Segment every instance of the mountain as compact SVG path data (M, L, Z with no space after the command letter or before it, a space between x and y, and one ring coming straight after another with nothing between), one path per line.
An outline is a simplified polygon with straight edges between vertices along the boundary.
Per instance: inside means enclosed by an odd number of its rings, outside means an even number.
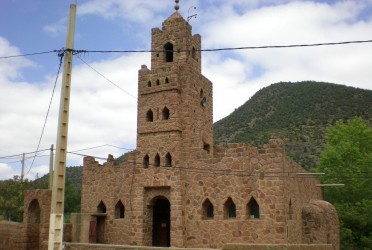
M75 166L73 167L66 167L65 181L70 184L75 190L79 190L81 189L82 179L82 166ZM48 186L48 182L49 174L46 174L40 178L36 179L34 182L36 187L41 188L47 188Z
M280 82L261 89L244 104L229 115L214 124L214 135L215 143L221 145L234 142L243 142L255 146L260 147L272 138L280 138L285 141L287 154L302 166L308 169L314 167L317 163L325 141L325 131L327 126L338 120L346 121L356 116L363 118L370 124L372 123L372 91L324 82L305 81L301 82Z

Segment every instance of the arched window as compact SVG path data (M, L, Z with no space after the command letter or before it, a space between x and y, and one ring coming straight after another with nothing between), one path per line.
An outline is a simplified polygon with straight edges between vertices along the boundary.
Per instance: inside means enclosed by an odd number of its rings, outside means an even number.
M213 219L214 217L214 207L213 205L208 198L203 202L202 207L202 219Z
M158 85L160 85L160 80L158 78L156 81L157 86Z
M122 202L121 201L120 199L115 206L115 218L118 219L123 219L125 216L125 208Z
M260 217L260 211L259 206L256 200L252 197L248 203L247 206L248 214L248 218L253 218L251 219L258 218Z
M151 109L147 111L146 116L146 120L149 122L153 122L153 112Z
M172 157L170 153L169 152L166 154L165 161L166 161L165 164L166 167L171 167L172 165Z
M152 83L151 85L151 81L148 81L147 86L150 87L151 87Z
M106 213L106 207L104 203L102 202L104 201L100 201L99 205L97 207L97 212L100 213Z
M146 154L143 159L143 166L144 168L148 168L149 166L149 156Z
M203 144L203 148L209 155L210 151L210 145L208 143L204 142Z
M229 197L225 203L224 206L224 215L225 219L229 219L236 218L236 206L232 199Z
M167 107L163 107L165 108L162 110L162 119L164 120L168 120L170 116L170 113L168 108Z
M173 44L169 42L165 44L164 47L165 58L165 62L172 62L173 60Z
M165 83L169 83L169 78L167 76L165 79Z
M28 209L29 217L29 222L32 223L40 224L40 206L38 200L34 199L30 202Z
M156 154L154 161L154 166L156 167L160 167L160 158L159 154Z

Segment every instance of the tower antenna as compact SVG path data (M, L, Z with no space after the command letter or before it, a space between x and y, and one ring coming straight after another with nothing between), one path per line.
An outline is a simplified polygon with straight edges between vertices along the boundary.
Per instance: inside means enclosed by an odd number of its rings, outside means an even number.
M192 9L196 10L196 7L195 6L191 6L188 10L188 14L187 21L188 23L193 17L196 18L197 18L197 14L190 15L190 9Z

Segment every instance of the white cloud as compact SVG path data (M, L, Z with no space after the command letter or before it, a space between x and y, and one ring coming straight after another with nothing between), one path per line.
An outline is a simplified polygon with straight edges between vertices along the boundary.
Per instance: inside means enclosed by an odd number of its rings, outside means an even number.
M117 19L128 20L132 22L138 23L142 23L153 22L159 18L158 14L161 10L170 9L171 2L166 0L158 1L137 0L135 1L109 0L102 1L100 0L93 0L84 3L78 6L78 15L87 15L92 14L100 16L107 19Z
M198 18L192 20L193 29L202 35L203 48L213 48L325 42L371 39L372 29L372 19L358 19L367 1L341 1L331 4L325 2L303 1L245 1L241 0L225 1L190 1L186 3L181 1L181 12L186 18L188 6L200 4L196 11ZM283 49L242 50L224 52L203 52L203 74L214 83L214 122L228 115L245 102L261 88L280 81L320 80L371 89L372 72L370 68L372 57L367 53L371 47L371 43L365 44ZM117 157L127 151L107 145L131 149L135 148L137 119L137 100L125 92L137 96L138 72L142 64L150 65L150 55L145 53L133 53L133 54L113 55L109 58L96 60L91 57L81 58L101 74L99 74L75 57L72 78L68 151L72 151L94 147L98 148L75 152L106 158L109 153ZM55 78L53 74L41 77L42 82L32 84L22 77L23 69L37 65L30 60L21 57L0 61L0 151L2 156L35 151L38 142L50 99ZM174 2L165 0L160 3L156 1L146 1L93 0L84 2L78 6L78 15L83 18L88 15L100 16L102 21L124 22L132 27L144 26L161 27L162 22L172 10ZM56 91L40 148L45 149L56 143L56 135L61 79L60 75ZM49 151L41 152L42 157L36 157L29 174L26 178L33 178L37 172L40 176L47 171L49 162ZM0 164L0 178L9 177L19 172L20 162L12 163L3 160ZM21 54L21 50L0 36L0 56ZM63 30L64 20L48 26L44 29L54 34ZM82 156L68 153L68 166L82 164ZM26 172L30 169L32 158L27 158L26 163ZM91 48L99 46L92 41ZM138 32L150 33L150 29ZM21 157L16 158L11 161L19 161ZM113 85L105 77L121 88ZM137 39L137 35L130 38ZM131 46L137 47L139 43Z
M57 22L46 25L43 28L44 32L52 36L56 36L62 34L66 34L68 19L65 17L57 21Z
M12 179L14 175L20 175L20 173L16 173L13 168L9 166L10 165L4 163L0 163L0 180Z

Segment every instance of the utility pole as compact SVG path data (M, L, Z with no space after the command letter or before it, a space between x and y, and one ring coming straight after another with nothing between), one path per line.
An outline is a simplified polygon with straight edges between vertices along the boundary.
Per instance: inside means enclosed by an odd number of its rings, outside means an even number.
M64 202L65 181L66 161L68 130L69 107L70 93L71 76L74 41L75 22L76 10L76 5L72 4L70 6L68 29L66 41L66 48L64 54L64 67L63 72L61 92L59 112L58 128L56 148L55 167L52 190L51 212L50 217L49 235L48 250L62 250L63 234L63 224Z
M54 152L53 153L54 147L54 146L52 143L50 150L50 156L49 171L48 188L50 190L52 190L53 184L53 174L54 176L53 168Z
M24 171L25 159L25 153L23 153L22 160L21 161L22 165L21 174L21 182L23 182L24 175Z

